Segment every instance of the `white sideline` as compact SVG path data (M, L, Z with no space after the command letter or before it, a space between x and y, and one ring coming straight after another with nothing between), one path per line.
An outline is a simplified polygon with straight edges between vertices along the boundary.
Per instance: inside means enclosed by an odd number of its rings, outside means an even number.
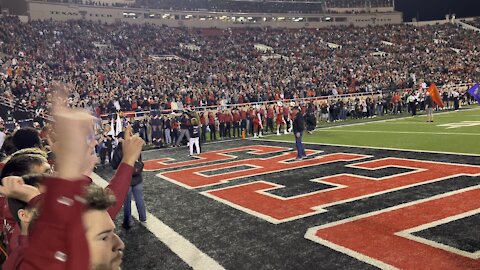
M147 221L142 224L162 242L177 255L187 264L194 269L203 270L226 270L221 266L216 261L200 250L190 242L156 217L147 211ZM104 188L108 185L108 182L93 172L92 177L94 183ZM132 199L132 216L138 220L138 213L134 202Z
M444 132L425 132L405 131L390 131L360 130L320 130L322 129L315 131L318 132L338 132L359 133L378 133L399 134L420 134L441 135L456 135L475 136L480 136L480 133L464 133Z

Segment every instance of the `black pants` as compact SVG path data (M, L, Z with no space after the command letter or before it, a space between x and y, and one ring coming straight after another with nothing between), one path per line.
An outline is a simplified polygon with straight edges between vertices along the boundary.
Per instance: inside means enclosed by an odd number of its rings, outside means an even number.
M224 137L225 137L229 136L227 137L231 138L231 122L226 122L225 131Z
M101 148L99 153L100 157L101 164L104 165L107 157L110 164L111 162L111 158L112 148L110 147L108 148Z
M285 127L287 131L291 128L290 125L290 121L288 117L289 116L284 116L285 124L286 122Z
M220 138L224 138L225 136L225 123L220 123L219 126L220 132L219 130L220 134Z
M241 135L240 131L240 127L239 122L234 122L233 125L233 136L236 137L240 137Z
M246 132L247 128L247 123L246 119L242 119L244 120L241 120L241 130Z
M411 102L409 103L410 107L410 111L412 115L412 116L416 115L416 106L415 102Z
M201 136L200 140L201 142L205 142L206 140L206 135L207 127L206 125L202 125L201 132Z
M254 125L253 120L254 119L250 120L249 125L249 132L253 137L254 133Z
M216 126L215 124L211 124L209 125L210 131L210 141L218 140L217 139L216 134Z
M267 118L267 126L265 131L268 132L269 128L273 134L274 127L273 124L273 118Z
M454 110L458 110L459 108L459 100L460 99L456 98L454 100Z

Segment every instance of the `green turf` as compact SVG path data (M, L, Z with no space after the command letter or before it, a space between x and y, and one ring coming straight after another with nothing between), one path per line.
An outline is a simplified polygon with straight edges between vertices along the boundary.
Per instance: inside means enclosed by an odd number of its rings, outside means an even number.
M472 154L480 154L480 106L475 106L469 109L456 112L448 112L435 114L433 123L427 123L425 115L414 117L410 117L364 123L350 124L331 127L321 127L312 134L304 134L303 142L361 146L432 151ZM438 126L444 124L460 123L464 121L476 121L479 125L468 127L449 128ZM293 135L285 135L283 136L272 136L267 139L285 141L290 141L294 140Z

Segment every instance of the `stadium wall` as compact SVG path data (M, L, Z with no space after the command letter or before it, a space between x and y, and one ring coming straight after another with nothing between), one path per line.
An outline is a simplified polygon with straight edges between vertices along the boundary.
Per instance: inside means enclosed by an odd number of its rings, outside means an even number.
M151 24L164 25L171 27L208 28L262 27L285 28L320 28L332 26L352 25L359 27L365 27L369 25L377 25L398 24L402 23L402 12L397 12L350 14L276 14L216 12L171 11L147 9L123 8L57 3L53 3L33 1L29 1L28 6L29 20L53 20L60 21L81 19L106 23L113 23L124 22L142 24L147 23Z

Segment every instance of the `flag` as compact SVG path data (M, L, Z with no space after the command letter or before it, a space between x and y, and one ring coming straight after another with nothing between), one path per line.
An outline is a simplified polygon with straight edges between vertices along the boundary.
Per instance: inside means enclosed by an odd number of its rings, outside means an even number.
M438 90L435 84L432 83L428 89L427 90L430 95L431 96L433 101L440 107L443 108L444 106L442 99Z
M468 90L468 93L473 97L480 103L480 84L478 83L476 84L472 87L472 88Z
M114 131L115 124L114 126L115 122L112 114L111 123L110 128L111 126L111 128L108 134L106 135L111 135L113 138L115 135L115 129Z
M116 130L115 135L117 135L121 132L123 131L122 119L120 117L120 113L117 113L116 126Z

